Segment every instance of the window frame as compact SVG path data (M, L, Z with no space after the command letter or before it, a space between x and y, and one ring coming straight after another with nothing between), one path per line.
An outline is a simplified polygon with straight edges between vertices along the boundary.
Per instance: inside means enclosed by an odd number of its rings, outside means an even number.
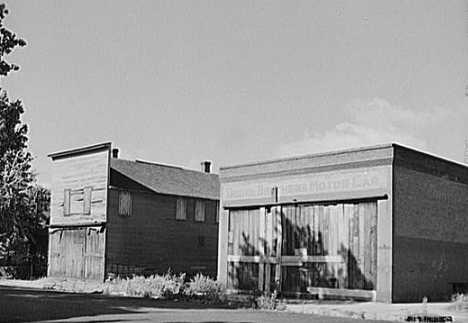
M187 199L183 197L177 197L176 202L176 220L179 221L187 221Z
M197 222L201 223L205 222L206 214L206 204L204 200L200 199L196 199L195 202L194 221Z
M133 210L133 200L131 192L128 190L119 190L118 211L118 215L124 217L128 217L132 216Z

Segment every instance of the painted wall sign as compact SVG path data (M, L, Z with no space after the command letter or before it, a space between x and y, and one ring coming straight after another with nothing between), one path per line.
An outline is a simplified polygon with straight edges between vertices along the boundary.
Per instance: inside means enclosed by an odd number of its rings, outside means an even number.
M349 192L370 191L377 191L386 193L388 189L389 175L390 169L386 166L348 171L340 171L308 174L304 175L288 176L250 181L228 183L222 184L222 197L223 201L249 200L263 200L267 199L274 202L275 198L279 202L296 198L294 197L321 195Z

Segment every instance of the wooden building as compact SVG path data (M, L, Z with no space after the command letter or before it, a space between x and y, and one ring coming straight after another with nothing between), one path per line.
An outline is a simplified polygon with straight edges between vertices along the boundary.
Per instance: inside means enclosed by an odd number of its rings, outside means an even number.
M460 164L394 144L378 146L220 168L221 204L219 235L218 278L228 289L237 291L250 290L254 284L259 290L270 290L275 286L285 294L309 294L359 297L389 302L404 301L421 301L424 296L432 300L449 299L453 293L468 287L468 167Z
M105 143L52 154L53 174L49 236L49 255L48 276L87 279L104 280L108 275L128 276L133 274L142 275L171 271L192 274L199 272L212 276L216 276L218 236L219 181L218 175L209 173L209 162L204 163L205 173L176 167L140 161L118 159L116 148L111 153L111 143Z

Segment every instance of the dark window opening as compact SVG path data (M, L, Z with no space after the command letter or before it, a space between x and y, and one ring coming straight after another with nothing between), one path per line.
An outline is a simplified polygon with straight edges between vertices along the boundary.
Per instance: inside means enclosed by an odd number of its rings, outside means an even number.
M203 236L199 236L198 239L198 244L200 247L204 247L205 245L205 237Z

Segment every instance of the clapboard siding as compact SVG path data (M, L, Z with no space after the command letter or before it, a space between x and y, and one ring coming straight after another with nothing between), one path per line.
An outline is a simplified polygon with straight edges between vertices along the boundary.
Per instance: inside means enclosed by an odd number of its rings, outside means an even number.
M108 167L109 153L108 149L102 149L98 151L85 152L79 155L65 156L53 160L53 179L51 197L51 215L50 222L51 226L57 225L99 222L106 222L106 216L107 193L108 177ZM89 215L84 215L84 191L86 187L92 187L91 200L91 211ZM64 204L65 190L70 190L70 215L64 215Z
M138 274L156 272L161 273L170 269L175 272L185 272L192 273L199 271L215 277L216 271L218 234L216 219L216 201L205 200L206 206L205 222L194 222L193 207L195 199L189 199L187 204L188 216L186 221L176 221L176 196L158 194L135 189L129 190L132 197L132 213L129 217L119 215L118 206L120 189L110 189L106 262L107 272L122 275L134 273ZM199 239L204 239L204 246L199 245Z

